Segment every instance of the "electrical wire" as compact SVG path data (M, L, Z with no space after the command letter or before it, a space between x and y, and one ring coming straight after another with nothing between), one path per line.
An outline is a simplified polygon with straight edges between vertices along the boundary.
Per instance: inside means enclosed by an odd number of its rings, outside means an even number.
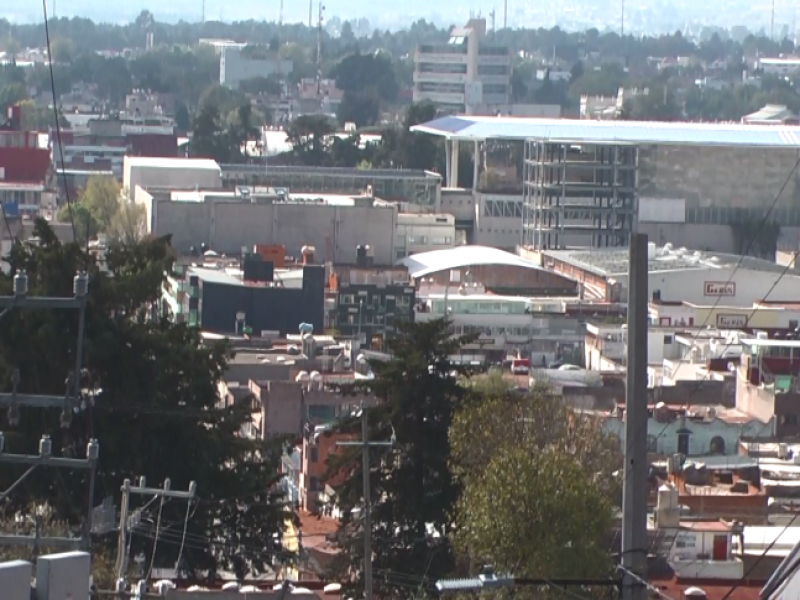
M15 238L12 234L10 226L8 221L7 214L5 208L5 204L0 202L0 209L2 210L2 214L5 225L9 238L9 242L15 243Z
M746 581L748 577L766 556L777 542L783 535L794 523L800 516L800 513L796 513L793 517L784 527L780 532L758 557L747 571L730 589L722 598L721 600L727 600L733 593L737 589Z
M176 569L179 570L181 566L181 561L185 543L187 536L188 524L190 517L192 502L188 500L187 504L186 513L184 521L183 531L180 548L178 556L176 563Z
M800 165L799 157L789 172L778 192L768 207L757 228L734 267L726 283L730 284L752 248L759 234L769 220L769 218L795 173ZM698 327L697 331L692 337L692 345L696 342L723 297L719 295L703 321ZM788 271L795 260L791 260L762 300L763 302L775 288L779 282ZM689 394L687 400L697 392L710 373L706 374ZM678 361L676 371L685 363L689 354ZM758 309L756 307L748 317L748 323ZM636 438L628 444L628 453L632 448ZM657 439L667 430L666 426L656 438ZM723 349L722 353L730 347L731 342ZM797 259L797 251L794 258Z
M165 501L165 497L162 493L160 501L156 527L153 546L150 563L145 579L149 579L151 573L153 568L156 554L159 537L159 533L161 525L162 516L163 508Z
M52 96L56 136L59 152L59 157L61 165L62 184L63 184L73 236L73 240L78 241L76 233L72 203L70 197L65 168L60 124L59 120L57 96L54 76L54 72L49 29L46 0L42 0L42 6L44 18L44 22L48 60L50 84Z

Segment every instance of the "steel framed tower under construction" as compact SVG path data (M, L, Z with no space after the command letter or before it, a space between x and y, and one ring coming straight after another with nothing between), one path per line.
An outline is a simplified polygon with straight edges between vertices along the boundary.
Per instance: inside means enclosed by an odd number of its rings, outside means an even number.
M557 249L573 247L626 247L636 218L638 178L638 148L631 144L563 142L527 140L524 153L523 245L537 249Z

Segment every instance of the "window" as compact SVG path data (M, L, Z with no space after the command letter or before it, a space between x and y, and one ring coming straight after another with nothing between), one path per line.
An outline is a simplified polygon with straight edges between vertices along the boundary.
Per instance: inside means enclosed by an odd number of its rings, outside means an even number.
M452 238L448 236L442 237L434 237L430 240L432 245L452 245Z
M788 413L783 415L783 424L788 425L798 425L798 414Z
M319 459L319 456L318 447L314 446L313 445L310 449L310 462L313 463L317 463Z
M796 320L790 320L788 325L789 329L797 329L798 327L798 321Z
M408 245L428 245L428 240L427 236L408 236Z
M309 482L309 491L314 492L318 491L319 487L319 481L317 477L311 476Z
M647 435L647 451L653 453L657 453L657 446L658 436L654 435Z
M355 296L352 294L344 294L340 296L340 303L343 305L351 305L356 303L355 300Z
M665 345L669 345L673 343L673 335L665 335L664 338L664 343Z

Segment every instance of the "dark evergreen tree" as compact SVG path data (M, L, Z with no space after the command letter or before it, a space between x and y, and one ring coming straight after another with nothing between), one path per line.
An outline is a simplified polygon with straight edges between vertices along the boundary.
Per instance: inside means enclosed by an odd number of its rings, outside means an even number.
M394 434L396 443L391 451L372 451L371 458L372 535L374 584L376 597L416 596L420 585L403 584L402 573L426 577L424 588L453 569L453 555L448 537L451 526L451 515L459 494L459 488L450 471L448 434L453 415L465 397L465 389L458 379L469 374L468 368L451 363L451 357L458 354L462 345L473 338L452 337L448 321L441 319L428 322L400 325L401 335L391 343L392 360L373 364L376 377L369 387L382 403L369 411L370 439L388 440ZM338 500L344 516L340 530L341 553L334 567L336 574L345 581L352 572L358 573L347 592L358 598L363 591L363 520L356 510L363 505L361 455L360 451L341 456L330 464L332 470L347 469L350 475L338 491ZM356 435L360 435L359 424L347 424L345 428L352 426Z
M262 572L277 555L272 541L291 514L275 484L281 445L242 438L238 434L251 417L250 401L220 407L217 386L229 355L226 344L204 344L195 328L154 317L166 273L171 271L173 257L167 238L151 239L131 245L109 248L103 269L75 243L61 244L43 219L35 223L38 245L15 245L10 258L12 276L19 268L27 271L31 296L72 296L72 277L79 268L87 270L90 277L87 312L83 383L85 406L65 429L60 426L60 410L21 408L18 426L2 423L8 453L35 453L42 433L52 434L54 455L83 457L88 440L94 436L101 445L94 505L109 496L118 504L121 482L144 475L153 486L171 478L174 489L186 489L192 480L196 481L199 498L187 515L185 503L169 502L164 505L155 565L174 567L181 545L184 519L188 519L181 569L186 572L214 572L223 568L243 577L248 571ZM3 391L9 391L12 370L20 369L20 392L39 394L64 394L67 374L74 369L78 322L73 310L14 310L0 320L0 380ZM26 480L26 486L7 500L9 514L32 503L48 502L58 518L78 529L87 490L86 474L61 475L52 470L40 469ZM132 554L143 551L149 559L153 548L155 512L147 512L134 532ZM4 490L22 471L11 467L0 473L0 485ZM11 294L12 277L1 275L0 294Z

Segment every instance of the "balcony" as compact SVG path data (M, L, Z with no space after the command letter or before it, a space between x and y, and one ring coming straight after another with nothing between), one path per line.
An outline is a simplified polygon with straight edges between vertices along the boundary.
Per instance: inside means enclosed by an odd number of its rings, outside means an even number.
M740 580L743 576L743 562L737 558L732 558L728 560L717 560L705 559L699 556L693 557L670 558L669 562L670 566L674 569L676 576L680 579L696 579L700 578L707 579Z

